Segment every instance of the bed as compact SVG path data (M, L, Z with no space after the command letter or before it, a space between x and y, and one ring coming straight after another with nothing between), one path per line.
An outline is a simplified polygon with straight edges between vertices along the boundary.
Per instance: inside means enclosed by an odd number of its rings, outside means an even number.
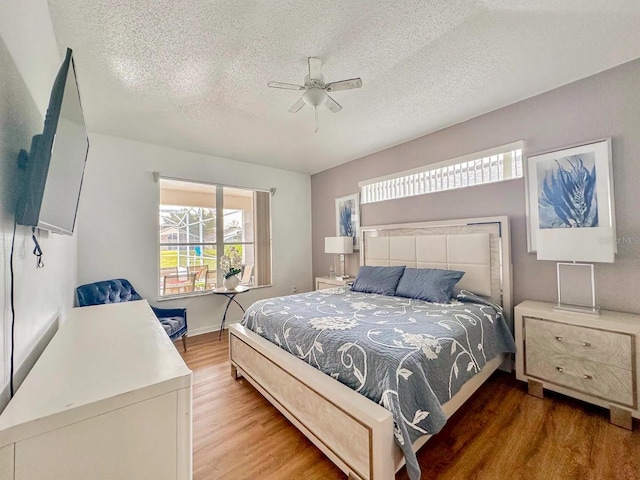
M341 288L260 301L249 309L242 325L230 326L230 359L233 376L242 375L351 478L388 480L408 461L409 475L414 478L420 474L413 452L418 450L472 394L499 367L510 369L509 347L491 344L489 326L499 319L503 330L512 331L511 306L511 278L508 219L504 216L450 221L362 228L360 241L361 265L384 266L405 265L409 267L463 270L465 275L459 284L461 299L449 305L436 305L412 299L357 293ZM461 358L424 372L400 354L401 364L391 364L389 376L382 373L382 364L363 359L368 355L372 358L377 345L386 343L399 350L413 345L416 355L426 355L435 366L440 349L446 348L446 357ZM437 331L447 333L453 329L461 331L467 342L440 342ZM414 330L426 317L438 331ZM356 334L361 329L356 341L345 342L340 335L346 331ZM407 389L401 404L388 393ZM420 406L430 396L437 400L439 408ZM467 327L470 323L483 325L484 329L479 335ZM305 338L299 323L309 323L311 327ZM465 346L470 351L474 344L477 359L473 354L460 355ZM379 379L365 371L374 364ZM505 319L494 313L504 307ZM446 392L434 387L439 382ZM477 299L469 291L482 295ZM422 374L431 380L422 382Z

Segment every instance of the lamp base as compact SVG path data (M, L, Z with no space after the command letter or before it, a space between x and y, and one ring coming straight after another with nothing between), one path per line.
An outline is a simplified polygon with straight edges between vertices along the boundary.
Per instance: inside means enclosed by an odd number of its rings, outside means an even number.
M590 315L600 315L600 309L596 304L594 264L558 262L557 265L558 300L554 308L556 310L561 310Z
M565 311L596 316L600 315L600 306L589 306L575 305L558 303L553 306L553 310Z

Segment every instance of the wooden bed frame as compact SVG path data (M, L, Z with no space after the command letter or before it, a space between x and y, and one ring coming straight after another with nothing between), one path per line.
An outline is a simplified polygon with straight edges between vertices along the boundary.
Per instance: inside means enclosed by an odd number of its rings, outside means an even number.
M229 325L229 346L231 371L234 378L244 377L343 471L351 478L365 480L391 480L405 463L404 456L394 440L392 415L389 411L239 324ZM393 225L363 228L360 241L361 265L385 263L379 257L373 262L367 263L370 250L368 242L373 246L379 242L370 238L399 236L398 242L405 241L411 236L422 237L426 235L450 235L489 232L491 239L491 275L500 279L492 282L492 299L501 299L509 325L512 330L511 264L509 223L507 217L485 217L449 221ZM447 418L457 411L490 376L497 368L511 369L511 355L504 354L487 363L481 372L468 381L457 394L442 406ZM423 436L413 444L415 452L432 437ZM400 262L391 255L389 265Z

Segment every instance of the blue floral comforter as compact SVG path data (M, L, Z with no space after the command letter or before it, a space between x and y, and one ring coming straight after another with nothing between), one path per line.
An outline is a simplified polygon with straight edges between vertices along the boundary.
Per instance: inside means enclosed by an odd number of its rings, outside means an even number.
M464 291L451 304L437 304L406 298L353 292L345 287L256 301L246 312L242 324L287 351L391 411L394 419L394 435L405 456L409 475L412 480L420 479L420 469L411 445L418 437L439 432L447 420L440 406L457 393L463 384L482 369L487 362L503 352L515 352L514 341L499 307Z

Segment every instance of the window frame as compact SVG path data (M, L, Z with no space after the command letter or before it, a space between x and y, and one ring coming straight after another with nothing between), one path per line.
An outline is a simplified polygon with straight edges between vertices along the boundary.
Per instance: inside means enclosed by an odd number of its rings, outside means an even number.
M162 266L160 262L162 247L203 246L211 246L216 248L216 288L220 287L223 275L220 268L220 259L224 254L224 250L227 245L253 245L255 255L257 241L256 237L257 219L254 212L254 238L253 242L224 242L224 188L252 191L254 195L258 192L269 193L269 218L268 222L269 228L269 262L271 274L269 283L264 285L252 285L247 288L252 289L268 288L273 286L273 265L272 261L273 255L272 212L272 189L255 188L194 180L157 174L155 178L158 185L157 224L156 242L157 246L156 253L156 277L157 281L156 290L157 301L166 301L175 299L195 297L215 294L210 290L202 290L166 295L160 295L162 278L161 273ZM160 241L161 225L159 215L162 204L160 198L161 180L175 181L200 185L206 185L216 188L216 242L187 242L169 243ZM222 243L217 242L221 237ZM220 250L223 254L219 255Z

